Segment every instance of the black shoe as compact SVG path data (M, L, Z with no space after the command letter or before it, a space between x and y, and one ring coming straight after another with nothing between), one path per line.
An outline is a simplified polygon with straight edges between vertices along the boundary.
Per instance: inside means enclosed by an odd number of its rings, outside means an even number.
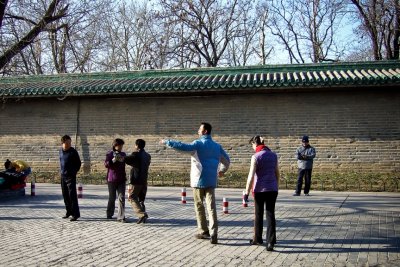
M74 217L74 216L69 220L72 221L77 221L79 217Z
M311 196L309 195L311 194L308 193L304 194L304 196Z
M218 240L217 235L213 235L212 237L211 235L210 243L213 244L217 244L218 242Z
M68 219L70 216L71 215L67 214L61 218L65 219Z
M269 251L273 251L274 247L274 245L270 243L267 245L267 246L266 250Z
M112 219L112 216L107 216L107 219Z
M196 234L195 237L197 239L209 239L210 237L210 235L208 231L200 234Z
M300 193L294 193L293 196L300 196Z
M137 222L137 224L146 223L148 216L146 213L145 215L140 218L139 219Z
M250 245L262 245L263 243L263 241L262 240L258 241L251 239L250 240Z

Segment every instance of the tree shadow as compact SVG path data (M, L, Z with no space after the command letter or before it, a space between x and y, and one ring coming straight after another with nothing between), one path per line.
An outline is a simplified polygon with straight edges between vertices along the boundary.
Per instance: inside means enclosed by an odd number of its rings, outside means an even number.
M55 218L53 217L17 217L11 216L8 216L4 217L0 217L0 221L15 221L32 220L50 220Z
M318 238L314 240L279 240L277 246L278 248L289 249L291 250L279 250L280 253L290 254L299 253L351 253L370 252L399 253L399 243L400 239L391 237L389 238L358 239L330 239ZM371 248L371 245L385 245L385 247L379 248ZM356 247L367 244L368 244L368 247ZM317 245L310 247L314 244L318 244ZM335 245L341 247L334 247ZM353 247L348 247L351 245ZM341 246L345 245L345 247Z

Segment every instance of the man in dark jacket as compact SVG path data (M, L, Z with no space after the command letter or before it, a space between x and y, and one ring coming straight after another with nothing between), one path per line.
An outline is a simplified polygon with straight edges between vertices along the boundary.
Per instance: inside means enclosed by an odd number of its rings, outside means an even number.
M145 141L142 139L137 139L135 143L135 151L130 155L125 157L125 163L132 166L130 174L130 183L132 186L132 191L128 199L131 204L133 209L140 219L137 222L138 224L145 223L148 216L146 212L144 203L147 191L147 184L148 172L151 161L151 155L144 150L145 145Z
M316 154L315 148L310 145L308 136L303 136L302 141L302 145L296 151L296 156L298 163L298 179L296 188L294 196L300 196L301 191L303 182L303 176L305 181L304 192L305 196L309 196L309 193L311 185L311 180L313 164L313 159L315 158Z
M81 161L78 153L71 145L71 139L69 135L65 135L61 138L62 146L59 152L60 163L61 179L61 183L62 193L66 209L66 214L62 218L66 219L72 216L71 221L76 221L80 216L76 187L76 177L77 173L80 169L81 165Z

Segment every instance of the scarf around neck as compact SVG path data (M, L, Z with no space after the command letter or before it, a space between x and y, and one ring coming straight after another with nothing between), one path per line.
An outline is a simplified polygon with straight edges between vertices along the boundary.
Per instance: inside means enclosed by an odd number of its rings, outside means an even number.
M265 148L268 148L264 145L258 145L256 148L256 152L255 150L256 153L259 152Z

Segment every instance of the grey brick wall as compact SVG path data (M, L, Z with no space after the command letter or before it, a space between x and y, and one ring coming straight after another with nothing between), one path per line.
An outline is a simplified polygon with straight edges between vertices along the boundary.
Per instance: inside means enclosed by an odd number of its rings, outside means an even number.
M144 138L147 142L146 148L152 155L152 170L162 170L179 171L188 170L190 163L189 156L160 146L157 142L162 138L172 138L189 142L197 138L197 130L200 122L207 121L213 125L213 138L224 146L232 160L232 170L247 171L252 152L248 144L249 138L255 134L262 134L266 139L267 145L279 154L281 170L288 171L297 169L294 154L296 147L300 145L300 137L305 134L310 135L310 143L318 150L314 168L316 172L353 171L393 172L400 170L400 94L393 91L371 90L323 91L319 92L254 94L170 97L94 98L68 98L62 101L55 99L40 99L8 100L2 104L0 116L1 125L0 134L0 159L23 159L30 163L36 171L56 171L58 167L58 150L60 146L60 137L64 134L70 134L84 163L84 172L104 172L103 162L105 154L110 148L113 139L119 137L125 140L125 151L131 152L136 138Z

